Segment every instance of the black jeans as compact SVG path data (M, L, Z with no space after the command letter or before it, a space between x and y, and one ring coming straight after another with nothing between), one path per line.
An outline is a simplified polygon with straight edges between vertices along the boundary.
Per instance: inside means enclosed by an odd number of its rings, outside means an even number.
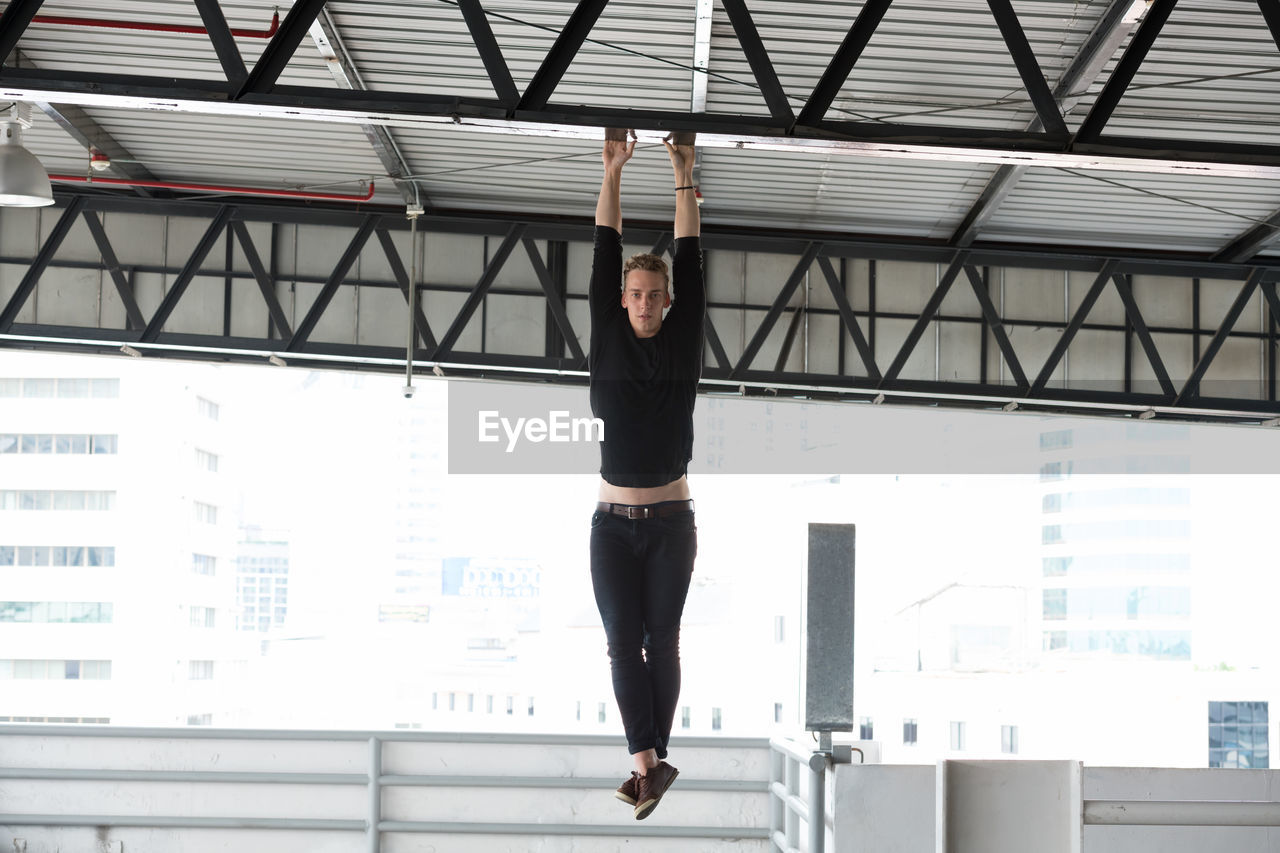
M591 520L590 559L594 595L605 629L614 690L631 755L653 748L660 759L665 758L680 690L679 630L681 618L690 583L698 543L693 510L657 518L632 520L597 510Z

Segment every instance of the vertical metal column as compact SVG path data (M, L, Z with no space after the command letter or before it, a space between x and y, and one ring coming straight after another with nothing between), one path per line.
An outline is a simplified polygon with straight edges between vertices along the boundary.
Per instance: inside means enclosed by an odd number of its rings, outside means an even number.
M369 738L368 790L369 794L368 805L367 853L380 853L380 838L379 825L381 821L381 783L380 778L382 774L382 740L375 736Z
M779 832L783 831L787 816L786 802L775 794L773 788L774 783L784 783L788 758L784 753L776 749L771 749L770 754L771 771L770 776L770 841L772 853L785 853L781 846L777 844L776 837Z
M827 524L811 523L808 532L808 565L807 590L805 728L812 732L849 732L853 731L854 566L855 526L851 524Z
M408 398L413 396L413 364L416 345L416 332L415 325L417 308L416 301L418 270L418 250L417 229L418 211L411 210L408 215L410 220L410 238L411 268L408 291L408 324L406 354L406 377L403 395Z
M825 823L825 786L828 755L820 752L815 752L809 757L808 826L808 853L824 853L826 840Z
M806 730L819 734L819 749L809 757L808 824L808 853L823 853L825 846L825 798L826 768L834 757L832 732L851 732L853 727L854 579L855 527L851 524L813 524L808 525L808 554L806 641Z
M798 849L799 841L799 820L793 809L787 808L784 817L784 834L788 851ZM796 797L799 792L799 772L797 762L789 756L785 756L784 788L788 798Z

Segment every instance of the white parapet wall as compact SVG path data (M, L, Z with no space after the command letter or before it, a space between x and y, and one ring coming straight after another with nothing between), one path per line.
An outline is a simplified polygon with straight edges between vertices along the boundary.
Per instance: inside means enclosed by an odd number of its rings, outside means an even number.
M769 748L766 740L735 738L672 739L671 757L682 773L656 814L640 823L612 793L630 769L623 739L611 737L374 732L259 732L199 729L128 729L0 725L0 849L42 853L125 851L129 853L206 853L253 850L277 853L394 853L429 850L486 853L501 851L651 851L669 853L767 850Z
M1084 853L1280 853L1280 770L1109 768L1084 768L1077 803L1061 810L1080 815L1080 824L1065 828L1061 820L1028 820L1027 790L1001 792L998 776L1032 785L1038 773L1021 774L1023 761L958 763L989 770L985 793L973 786L950 806L988 808L980 802L987 795L1005 808L985 812L981 818L993 825L986 849L995 850L1014 833L1027 833L1027 851L1070 849L1071 835L1079 832ZM933 853L944 848L939 845L937 793L940 775L949 761L937 765L836 764L827 777L829 840L827 853ZM1071 789L1067 776L1042 773L1043 791ZM952 783L963 782L963 772L953 775ZM1046 837L1051 826L1057 826L1057 837ZM1002 763L1011 771L1005 775L998 772Z

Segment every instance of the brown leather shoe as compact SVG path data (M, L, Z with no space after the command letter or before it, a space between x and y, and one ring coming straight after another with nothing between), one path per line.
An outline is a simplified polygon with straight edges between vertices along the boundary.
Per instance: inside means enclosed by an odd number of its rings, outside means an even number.
M639 777L638 772L633 771L629 778L624 781L620 787L616 790L615 797L627 804L634 806L637 801L637 781Z
M637 803L635 809L635 819L640 820L646 818L653 812L662 797L678 775L678 770L664 761L660 761L655 767L649 769L646 775L637 776Z

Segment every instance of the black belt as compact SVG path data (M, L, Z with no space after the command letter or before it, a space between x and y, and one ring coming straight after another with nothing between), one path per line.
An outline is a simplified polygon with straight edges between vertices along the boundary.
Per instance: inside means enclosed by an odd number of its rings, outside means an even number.
M694 503L691 499L681 501L671 501L648 505L633 505L605 502L597 502L597 510L630 519L639 519L660 518L678 513L694 511Z

